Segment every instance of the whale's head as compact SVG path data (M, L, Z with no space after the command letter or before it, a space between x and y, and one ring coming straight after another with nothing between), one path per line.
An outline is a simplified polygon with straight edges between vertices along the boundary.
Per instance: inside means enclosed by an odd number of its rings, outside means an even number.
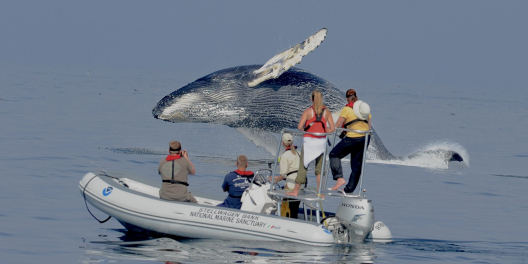
M255 78L254 70L260 69L261 65L250 65L224 69L207 75L177 90L161 99L152 112L155 118L170 122L213 123L225 125L236 128L241 127L251 128L277 132L286 127L296 127L302 112L312 104L310 98L313 90L321 90L326 98L325 103L333 113L339 111L346 102L343 92L325 80L301 69L291 68L276 79L267 80L253 87L249 87L248 83Z
M158 119L170 122L215 123L233 126L248 116L246 106L242 101L241 92L248 88L247 83L251 77L254 70L260 68L259 64L252 66L245 66L226 69L215 72L201 78L173 92L161 99L152 111L154 117Z

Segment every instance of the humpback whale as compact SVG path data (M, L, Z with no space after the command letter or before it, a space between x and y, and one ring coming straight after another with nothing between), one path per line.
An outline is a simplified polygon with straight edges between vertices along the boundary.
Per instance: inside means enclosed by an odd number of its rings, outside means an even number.
M161 120L178 123L183 122L222 124L234 128L258 146L267 149L271 154L276 154L278 138L271 133L278 133L281 129L297 127L298 121L304 109L311 106L311 93L315 90L322 91L324 103L331 112L336 120L339 112L346 103L345 93L326 80L306 71L292 66L301 62L302 58L321 44L326 36L327 29L322 29L304 41L289 49L275 56L263 65L252 65L233 67L217 71L203 77L173 92L161 99L152 111L154 117ZM393 155L388 151L375 131L368 151L374 154L376 158L383 160L400 160L413 157L398 157ZM463 160L458 153L450 151L454 153L445 153L446 161Z

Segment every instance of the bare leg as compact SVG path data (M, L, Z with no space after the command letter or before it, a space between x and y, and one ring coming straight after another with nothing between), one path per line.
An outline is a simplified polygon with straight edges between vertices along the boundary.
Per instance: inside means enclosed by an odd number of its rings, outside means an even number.
M294 196L298 196L298 193L301 185L297 183L296 183L294 188L293 191L286 193L285 194L285 195Z
M346 184L346 180L343 179L345 178L340 177L342 178L338 178L336 183L334 187L331 188L331 190L336 190L340 188L342 186Z

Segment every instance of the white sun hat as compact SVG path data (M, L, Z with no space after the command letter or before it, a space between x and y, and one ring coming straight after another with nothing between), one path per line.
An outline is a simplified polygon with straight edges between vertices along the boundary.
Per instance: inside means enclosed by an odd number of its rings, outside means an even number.
M354 113L358 119L363 120L367 120L369 116L370 112L370 107L367 103L360 100L357 100L354 104L353 109Z
M286 144L288 143L292 143L293 141L293 136L289 133L284 133L282 137L282 142Z

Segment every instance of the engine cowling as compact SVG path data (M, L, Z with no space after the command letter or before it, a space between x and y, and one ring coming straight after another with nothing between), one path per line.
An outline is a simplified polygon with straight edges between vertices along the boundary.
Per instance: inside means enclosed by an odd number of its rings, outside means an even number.
M374 221L374 209L371 200L358 196L344 196L341 201L336 213L336 217L339 221L346 229L348 233L348 242L362 242L370 234L373 229Z

